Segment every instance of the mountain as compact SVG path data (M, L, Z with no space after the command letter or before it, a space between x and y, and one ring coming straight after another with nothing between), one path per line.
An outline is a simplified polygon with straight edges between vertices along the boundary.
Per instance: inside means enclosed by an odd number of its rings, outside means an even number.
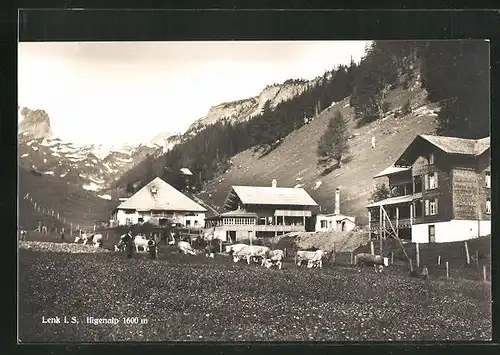
M53 135L48 114L43 110L31 110L25 107L21 108L18 107L18 124L19 122L18 132L25 137L34 138L34 139L47 138L51 137Z
M51 129L49 116L45 111L23 108L19 110L21 116L19 126L18 145L19 166L25 169L34 171L44 175L57 177L69 184L77 185L85 190L98 191L107 187L121 175L149 156L155 157L163 153L165 145L154 144L150 142L134 146L126 145L109 149L98 144L90 144L84 145L72 143L53 136ZM173 140L170 145L176 144Z
M204 128L217 122L224 121L234 123L245 122L261 113L267 101L273 110L279 103L290 100L299 95L318 82L318 78L309 81L300 79L294 80L288 80L281 84L268 85L256 96L236 101L219 104L211 107L207 115L197 120L188 128L187 132L190 136L200 131Z

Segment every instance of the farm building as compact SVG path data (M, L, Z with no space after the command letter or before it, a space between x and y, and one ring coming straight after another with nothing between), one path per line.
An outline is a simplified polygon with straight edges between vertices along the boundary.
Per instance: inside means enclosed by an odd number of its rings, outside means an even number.
M258 237L271 237L290 232L313 231L314 227L313 215L317 214L318 205L303 188L289 188L277 187L277 183L274 179L271 187L251 186L232 186L224 205L228 212L206 219L206 228L212 228L214 236L224 240L229 239L233 241Z
M316 221L315 224L315 231L319 232L334 231L351 231L355 226L355 217L343 215L340 212L340 189L336 188L335 194L334 213L326 214L319 214L314 217Z
M387 176L390 196L386 199L367 205L370 231L380 236L397 234L401 238L421 243L461 241L491 234L491 225L490 221L491 207L490 190L491 186L490 169L490 137L476 140L440 136L418 135L393 165L374 176L375 180Z
M173 224L193 228L203 228L205 223L205 215L206 209L201 206L179 191L158 177L156 177L133 195L120 204L113 212L112 219L115 225L130 225L148 222L157 225L164 225Z

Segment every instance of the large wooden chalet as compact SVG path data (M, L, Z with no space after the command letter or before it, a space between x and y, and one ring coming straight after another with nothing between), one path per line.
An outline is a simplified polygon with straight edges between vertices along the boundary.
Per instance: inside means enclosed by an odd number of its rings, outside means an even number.
M156 225L174 225L192 228L203 228L205 223L205 215L206 209L158 177L157 177L150 182L121 204L113 211L112 220L114 225L133 225L147 222Z
M419 243L460 241L491 234L490 216L491 212L490 190L491 186L490 171L490 137L478 140L426 135L418 135L393 165L373 177L376 179L384 177L388 179L390 194L389 198L367 205L370 231L381 237L393 235Z
M227 212L206 219L206 227L212 229L215 238L234 241L264 237L271 237L291 232L314 231L314 221L313 217L317 212L319 206L303 188L291 188L277 187L276 180L273 180L272 187L250 186L232 186L224 205Z

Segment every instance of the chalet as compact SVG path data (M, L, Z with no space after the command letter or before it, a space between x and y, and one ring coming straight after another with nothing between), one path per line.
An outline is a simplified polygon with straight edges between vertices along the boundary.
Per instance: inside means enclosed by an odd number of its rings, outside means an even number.
M249 186L232 186L223 206L229 211L216 216L206 219L206 227L212 229L214 237L224 240L238 241L238 240L264 237L271 237L284 234L289 232L314 231L313 215L317 214L318 205L303 188L290 188L278 187L275 178L271 187Z
M133 195L121 203L113 212L112 219L115 225L130 225L148 222L157 225L166 225L173 224L193 228L203 228L205 223L205 215L206 209L201 206L179 191L158 177L156 177Z
M419 243L460 241L491 234L490 216L491 212L490 190L491 186L490 169L490 137L477 140L419 134L392 165L373 177L377 179L387 177L390 194L388 198L367 205L370 233L374 233L381 237L393 235Z
M334 213L326 214L318 214L315 218L316 221L315 226L315 231L325 232L326 231L349 231L355 228L355 217L348 216L340 214L340 189L336 188L335 194Z

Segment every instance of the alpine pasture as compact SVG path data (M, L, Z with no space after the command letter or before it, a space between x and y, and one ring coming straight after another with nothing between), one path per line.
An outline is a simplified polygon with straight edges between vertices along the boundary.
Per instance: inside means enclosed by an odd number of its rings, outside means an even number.
M133 259L127 259L124 253L86 246L60 242L57 237L43 237L32 235L19 244L19 337L21 342L192 341L342 341L483 340L491 339L491 285L478 280L431 275L428 280L410 277L407 266L393 264L379 274L369 267L360 269L346 264L324 263L323 269L297 268L290 254L280 270L274 268L268 269L256 264L234 263L228 255L218 253L213 260L202 255L181 255L174 246L160 245L158 259L152 260L147 253L134 253ZM118 320L116 324L87 324L87 317ZM65 316L68 323L42 323L43 319ZM111 249L113 241L105 240L104 248ZM60 244L58 251L49 245Z

